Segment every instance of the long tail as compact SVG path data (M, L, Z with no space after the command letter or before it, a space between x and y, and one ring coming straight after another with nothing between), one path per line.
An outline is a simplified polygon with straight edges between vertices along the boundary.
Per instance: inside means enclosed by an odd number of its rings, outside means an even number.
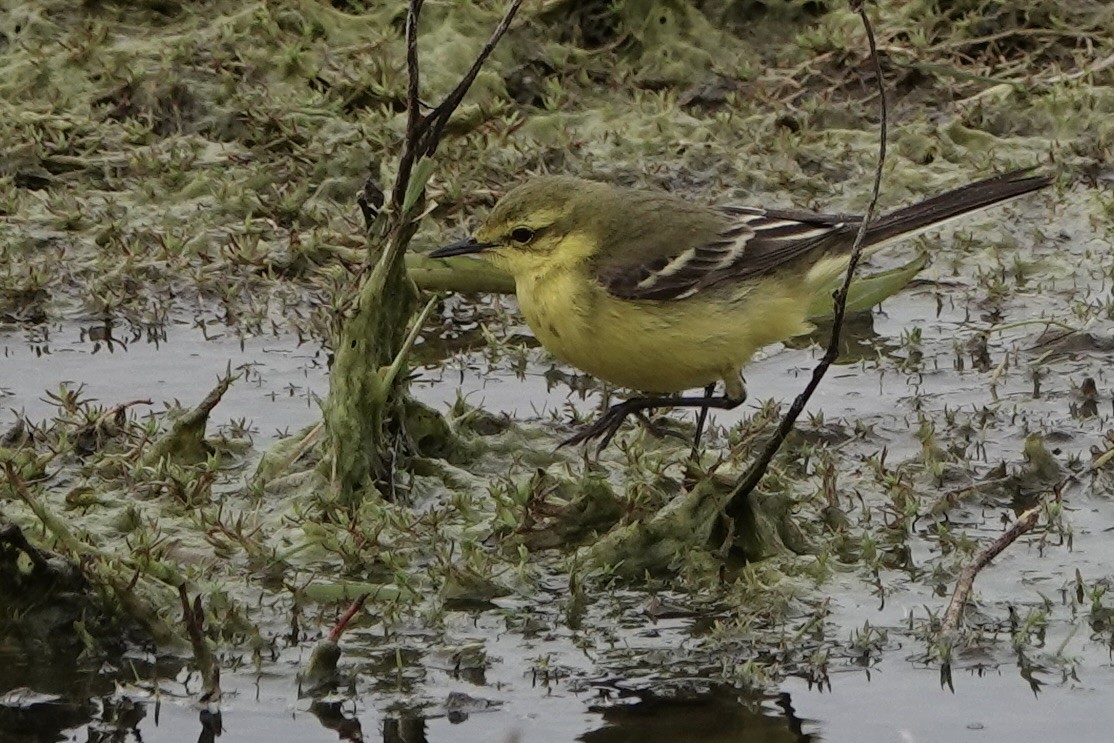
M1046 187L1053 181L1048 175L1032 175L1034 168L1027 168L982 180L894 211L879 218L868 227L864 240L865 254L873 253L891 242L940 226L944 223L967 214ZM808 272L806 280L813 289L822 289L828 293L827 283L844 273L860 222L860 218L845 218L836 235L828 242L827 255L815 263Z
M866 246L875 246L900 237L907 237L927 229L936 227L952 219L1049 186L1053 180L1048 175L1032 175L1034 168L1027 168L985 179L947 192L910 206L899 209L883 216L869 226L864 241Z

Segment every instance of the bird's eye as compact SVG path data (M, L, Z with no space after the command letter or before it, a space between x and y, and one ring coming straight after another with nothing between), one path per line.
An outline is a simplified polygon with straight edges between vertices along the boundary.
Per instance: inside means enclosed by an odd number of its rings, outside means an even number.
M522 244L526 244L532 241L535 236L535 231L527 227L521 226L515 228L510 234L511 239L515 242Z

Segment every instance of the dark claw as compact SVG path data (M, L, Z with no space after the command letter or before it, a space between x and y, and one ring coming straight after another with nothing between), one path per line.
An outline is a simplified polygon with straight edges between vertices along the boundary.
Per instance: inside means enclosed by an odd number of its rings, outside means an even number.
M620 403L610 407L608 411L591 424L561 443L558 448L572 445L576 445L602 437L597 451L602 451L615 436L627 416L636 411L636 408L625 403Z
M683 441L687 438L678 432L666 429L652 422L645 414L639 401L629 401L614 405L594 422L560 444L558 448L566 446L579 444L602 437L597 450L601 451L607 447L619 430L627 417L633 414L640 418L651 433L659 438L673 437Z
M602 451L612 440L628 415L637 414L645 420L644 410L669 407L693 407L700 408L702 412L698 420L697 433L694 438L693 459L698 455L698 447L705 417L708 407L723 410L732 410L742 403L744 398L736 399L724 397L718 398L710 397L715 387L709 386L705 391L705 396L697 398L680 396L636 397L614 405L596 421L561 443L558 447L580 444L593 439L602 438L597 451ZM659 435L663 434L658 427L648 422L651 431ZM676 435L680 436L670 431L663 435Z

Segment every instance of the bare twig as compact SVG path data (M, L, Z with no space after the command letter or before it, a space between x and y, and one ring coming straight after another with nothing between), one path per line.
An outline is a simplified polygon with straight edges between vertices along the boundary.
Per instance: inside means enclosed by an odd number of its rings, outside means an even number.
M377 270L385 274L400 261L409 244L409 236L414 233L418 210L405 205L415 167L420 159L432 155L439 144L445 125L473 83L482 65L509 27L523 0L512 0L498 25L469 70L451 91L427 117L420 113L421 102L419 96L420 70L417 45L419 16L424 0L411 0L406 23L407 66L409 80L407 94L407 126L392 194L393 222L386 231L395 233L377 262Z
M418 36L417 26L424 0L412 0L408 9L406 25L407 67L408 73L407 110L408 116L406 133L408 141L416 139L422 119L419 108L420 73L417 40Z
M1039 518L1043 506L1038 504L1024 512L1012 526L979 553L972 562L963 569L957 582L940 628L941 635L946 636L957 631L962 617L963 610L972 593L974 580L982 569L1023 534L1033 529Z
M860 2L851 2L852 8L859 14L865 29L876 78L880 104L880 133L878 156L870 200L856 236L842 285L834 294L833 316L831 336L824 355L814 369L811 379L804 389L794 400L789 410L780 422L773 436L758 458L736 484L725 510L728 516L734 518L744 514L746 507L746 496L760 483L774 457L794 427L795 422L827 372L838 356L848 293L858 264L861 258L863 243L868 228L873 220L879 196L887 149L888 115L885 91L885 83L872 26L865 8Z
M420 112L419 88L420 84L420 68L418 54L418 21L424 0L410 0L405 26L408 80L407 99L407 125L397 174L392 194L394 208L401 210L414 164L419 155L418 146L423 126L423 118Z
M973 581L978 574L988 563L1022 535L1035 527L1044 503L1042 498L1042 502L1028 509L1020 515L1015 523L995 541L989 545L961 572L941 625L940 634L946 638L958 629L964 607L968 600L973 589ZM1051 492L1058 502L1064 490L1071 483L1081 483L1086 476L1095 476L1104 463L1097 460L1079 471L1068 473L1051 487Z
M409 81L407 95L407 107L408 113L406 134L398 173L392 193L394 208L401 209L408 189L413 167L418 159L430 156L435 152L441 140L445 126L467 93L483 65L508 29L524 0L512 0L499 23L465 75L427 117L420 114L419 86L420 78L417 43L417 29L419 16L424 0L411 0L406 23L407 66Z
M472 66L457 85L434 110L425 121L428 128L421 142L420 156L428 156L434 153L440 141L444 128L452 114L459 105L485 62L509 27L524 0L512 0L499 24L474 61Z

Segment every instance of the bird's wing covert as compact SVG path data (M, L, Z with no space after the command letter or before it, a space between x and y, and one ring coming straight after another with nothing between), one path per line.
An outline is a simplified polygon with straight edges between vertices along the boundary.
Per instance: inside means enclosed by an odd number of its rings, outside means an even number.
M600 267L599 281L611 294L620 298L670 301L687 299L707 287L730 281L739 281L763 275L806 254L822 248L833 248L852 237L859 221L858 217L728 206L721 209L726 218L725 227L712 239L695 246L679 246L672 254L643 261L628 261Z

